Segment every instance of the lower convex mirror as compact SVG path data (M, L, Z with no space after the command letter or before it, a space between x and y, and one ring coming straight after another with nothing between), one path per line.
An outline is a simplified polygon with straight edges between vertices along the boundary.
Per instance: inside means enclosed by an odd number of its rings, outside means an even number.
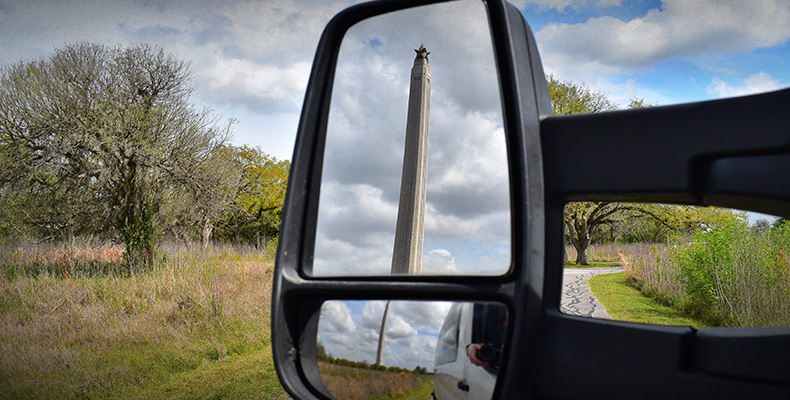
M327 301L322 306L318 329L318 367L323 383L331 394L339 399L397 398L430 398L432 392L437 399L457 399L461 398L490 399L493 393L498 371L503 360L508 319L506 306L496 303L439 302L419 301Z

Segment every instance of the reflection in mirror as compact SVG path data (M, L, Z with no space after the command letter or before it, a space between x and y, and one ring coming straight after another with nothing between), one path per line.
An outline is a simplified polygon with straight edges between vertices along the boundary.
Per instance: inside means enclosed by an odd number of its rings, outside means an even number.
M653 324L710 327L790 326L790 224L784 219L762 214L722 208L644 203L573 202L565 205L565 264L561 310L567 314Z
M494 275L506 273L510 264L510 223L508 167L497 76L486 11L482 1L461 1L425 6L378 16L358 23L346 33L340 49L328 122L312 273L319 276L412 274L453 275Z
M436 399L454 399L463 398L488 399L492 396L503 351L507 322L506 306L496 303L434 302L421 301L327 301L322 305L318 330L318 346L319 370L325 386L336 399L390 398L396 395L406 398L430 398L432 390Z

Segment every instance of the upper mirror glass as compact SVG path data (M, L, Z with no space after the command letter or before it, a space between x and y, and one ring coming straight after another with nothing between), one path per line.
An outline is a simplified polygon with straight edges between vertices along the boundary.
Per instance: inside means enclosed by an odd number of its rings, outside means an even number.
M339 399L485 399L491 399L504 352L508 318L506 306L496 303L405 301L327 301L322 305L318 329L318 367L323 383L332 395Z
M565 262L561 310L567 314L653 324L704 327L790 326L790 224L784 219L767 215L722 208L643 203L573 202L565 206Z
M481 1L459 1L415 8L374 17L352 27L345 36L340 49L328 122L312 276L415 274L448 275L494 275L506 273L510 264L510 212L507 158L497 75L486 10Z

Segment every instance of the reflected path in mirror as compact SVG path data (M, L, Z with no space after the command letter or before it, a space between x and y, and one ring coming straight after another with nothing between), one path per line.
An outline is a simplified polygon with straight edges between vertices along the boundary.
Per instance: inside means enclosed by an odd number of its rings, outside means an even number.
M318 366L324 384L332 395L339 399L364 399L391 396L413 396L404 398L430 398L432 392L437 399L456 399L461 398L490 399L493 393L501 360L505 349L504 343L508 318L506 308L499 303L405 301L390 301L384 341L383 356L379 363L375 362L382 320L388 301L337 301L326 301L322 306L318 330Z

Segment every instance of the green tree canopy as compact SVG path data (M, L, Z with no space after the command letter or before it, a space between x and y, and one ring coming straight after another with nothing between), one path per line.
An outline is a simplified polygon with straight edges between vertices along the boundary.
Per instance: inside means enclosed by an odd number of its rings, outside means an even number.
M552 105L552 110L554 115L563 115L584 114L616 110L617 106L607 98L605 94L599 92L595 92L585 85L556 79L553 75L546 76Z
M265 153L260 148L246 146L226 148L230 157L241 172L241 176L233 202L226 212L221 225L221 234L224 238L231 239L235 242L244 241L258 245L277 237L279 233L280 220L286 191L290 162L286 160L279 160Z

